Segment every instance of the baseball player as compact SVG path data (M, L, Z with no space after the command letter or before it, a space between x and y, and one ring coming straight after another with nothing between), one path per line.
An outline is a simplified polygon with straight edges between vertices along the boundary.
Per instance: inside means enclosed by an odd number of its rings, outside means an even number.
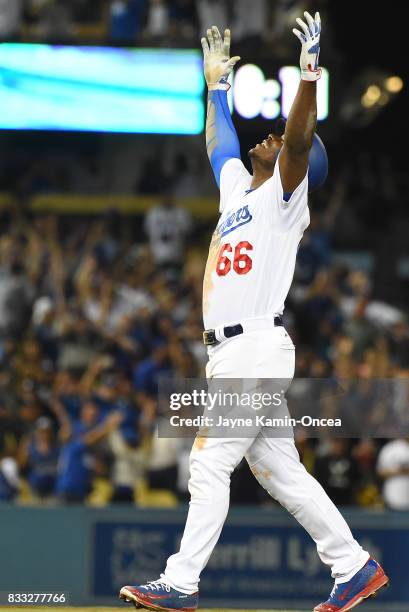
M204 338L209 357L206 373L209 379L292 379L295 365L294 345L283 326L282 313L293 276L298 245L308 224L309 157L316 129L316 90L321 71L318 64L321 28L320 15L304 12L305 20L296 19L300 29L292 30L301 42L301 81L288 118L283 138L272 134L249 151L253 174L249 174L240 158L240 147L227 104L228 77L239 57L230 57L230 32L226 29L223 40L217 28L213 26L202 40L205 75L209 91L206 135L208 155L220 190L220 219L211 242L203 288ZM218 540L228 511L230 476L244 456L256 478L269 494L293 515L315 541L319 557L331 570L335 585L328 600L314 608L315 612L344 612L353 608L389 582L381 566L356 542L344 519L318 482L306 471L299 458L293 438L270 437L262 427L254 438L206 438L193 446L190 463L190 483L191 503L179 552L170 557L160 578L144 585L123 587L119 593L121 598L148 609L194 611L198 606L198 580Z

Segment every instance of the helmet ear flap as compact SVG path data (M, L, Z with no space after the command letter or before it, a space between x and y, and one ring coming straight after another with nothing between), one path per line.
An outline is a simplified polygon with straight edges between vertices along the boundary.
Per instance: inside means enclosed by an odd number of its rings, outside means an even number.
M316 132L313 138L313 143L309 155L308 182L310 192L319 189L324 183L328 174L328 158L324 143ZM277 136L282 137L285 131L286 121L284 118L280 117L275 121L273 133Z

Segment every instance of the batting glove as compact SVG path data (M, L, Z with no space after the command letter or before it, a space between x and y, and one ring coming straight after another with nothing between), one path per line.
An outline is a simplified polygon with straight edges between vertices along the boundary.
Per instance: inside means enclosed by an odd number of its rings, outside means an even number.
M213 26L212 28L207 30L207 38L203 37L201 40L204 56L204 72L209 91L217 89L224 90L228 90L230 86L227 81L228 77L234 66L241 58L237 56L230 58L230 47L231 37L230 30L226 29L224 33L224 38L223 40L217 27Z
M321 76L321 69L318 64L319 60L321 24L320 15L316 12L314 20L308 12L303 12L307 23L298 17L296 21L302 30L302 32L295 27L292 32L297 36L300 41L302 46L300 59L301 79L308 81L317 81Z

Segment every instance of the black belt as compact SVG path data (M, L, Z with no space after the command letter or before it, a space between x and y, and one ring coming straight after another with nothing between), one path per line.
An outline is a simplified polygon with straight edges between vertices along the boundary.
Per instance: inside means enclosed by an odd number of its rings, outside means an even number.
M226 338L231 338L238 335L242 334L244 330L242 324L235 324L237 325L227 326L223 328L223 333ZM216 333L214 329L210 329L203 332L203 342L206 346L210 346L215 345L221 343L216 337ZM283 321L282 317L278 315L274 317L274 326L283 326Z

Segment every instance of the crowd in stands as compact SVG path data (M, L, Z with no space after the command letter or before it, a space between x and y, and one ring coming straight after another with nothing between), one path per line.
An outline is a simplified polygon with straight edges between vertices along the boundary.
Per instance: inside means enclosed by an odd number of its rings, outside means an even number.
M301 2L294 0L206 0L92 0L0 0L0 37L4 40L37 40L53 42L97 41L118 44L144 44L145 40L152 44L180 45L190 44L214 22L222 28L229 26L234 28L236 42L264 40L279 41L284 29L288 30L288 25L295 15L309 7L309 1ZM315 0L314 10L325 8L326 2L322 0Z
M159 438L155 433L158 419L157 388L162 377L191 378L203 375L206 355L202 341L201 294L207 244L195 238L196 220L170 195L161 196L144 218L122 216L114 211L99 217L69 217L35 214L19 206L2 212L0 242L0 500L45 503L142 501L152 491L167 491L174 501L187 498L187 461L191 440ZM297 377L348 379L367 381L409 376L409 331L405 312L372 296L370 274L334 261L330 237L341 204L336 199L316 216L301 245L294 284L288 299L284 322L297 347ZM338 503L409 509L409 440L390 441L365 438L365 425L360 436L352 440L310 439L300 434L297 440L302 459ZM232 502L268 502L243 462L232 482ZM352 418L361 422L366 398L356 393L351 406ZM407 396L395 401L407 416ZM204 238L210 238L211 227Z
M32 195L57 192L100 195L115 191L112 176L94 156L66 160L61 156L40 157L9 151L1 165L0 190L13 193L13 206L0 215L0 502L49 504L66 503L173 503L187 499L188 461L191 440L158 438L157 386L163 377L188 378L203 376L206 354L202 341L201 294L207 245L211 231L179 204L179 198L204 192L208 177L192 156L175 158L171 180L157 159L148 159L135 181L134 193L157 197L158 203L143 217L122 216L116 211L93 217L33 213L25 204ZM350 439L310 438L297 432L297 444L302 460L338 504L409 510L409 432L403 426L400 439L366 437L365 411L376 380L409 378L409 330L407 314L374 286L377 281L370 269L335 258L335 248L363 246L373 252L394 247L377 241L386 224L396 223L392 235L407 241L407 224L401 223L404 200L397 196L408 189L406 168L392 171L390 160L379 151L368 153L360 145L353 167L332 172L331 186L316 197L311 224L301 244L293 287L286 303L285 324L297 347L297 376L302 378L351 379L365 383L347 399L352 421L362 423L361 434ZM275 51L274 58L287 56L290 25L304 9L331 11L327 1L261 0L0 0L0 37L2 41L131 45L198 46L198 38L211 23L232 27L235 43ZM232 478L232 503L272 503L242 461ZM408 425L408 399L404 385L393 390L393 405L403 424ZM327 24L326 54L331 52L331 20Z

